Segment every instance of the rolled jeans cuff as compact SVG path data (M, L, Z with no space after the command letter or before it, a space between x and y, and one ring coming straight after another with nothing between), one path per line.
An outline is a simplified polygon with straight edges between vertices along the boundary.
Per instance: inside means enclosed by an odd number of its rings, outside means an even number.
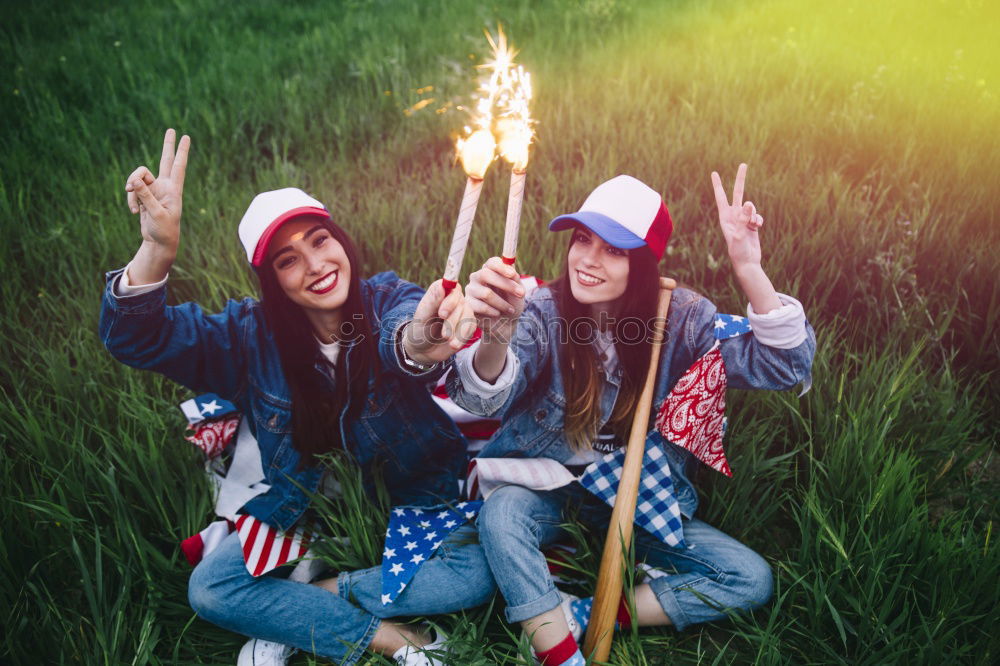
M344 644L348 650L340 662L341 666L354 666L363 658L382 621L379 617L372 615L367 627L359 640L353 644ZM351 603L355 603L349 598L350 582L351 577L364 572L344 572L337 575L337 595Z
M655 578L648 581L650 587L664 612L670 620L672 626L678 631L682 631L692 624L693 624L681 607L667 576Z
M537 599L529 603L518 606L508 606L505 611L506 620L510 623L520 622L529 619L556 608L561 604L562 598L557 589L553 588Z

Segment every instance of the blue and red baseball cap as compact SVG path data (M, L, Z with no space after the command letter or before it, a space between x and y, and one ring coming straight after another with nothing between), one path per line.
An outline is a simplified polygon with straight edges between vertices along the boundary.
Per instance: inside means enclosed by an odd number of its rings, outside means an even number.
M550 231L559 231L581 224L602 238L607 244L624 249L632 249L647 246L657 260L661 259L673 229L673 224L668 210L660 195L654 190L637 179L627 175L620 175L599 185L587 198L578 212L559 216L549 223Z

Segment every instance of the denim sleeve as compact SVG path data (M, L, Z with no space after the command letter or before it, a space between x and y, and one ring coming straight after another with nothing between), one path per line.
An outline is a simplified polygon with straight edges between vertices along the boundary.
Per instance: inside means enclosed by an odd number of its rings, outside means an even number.
M455 363L459 372L449 373L446 386L447 394L457 405L474 414L485 417L502 416L546 368L551 361L551 353L556 326L547 326L549 320L535 302L529 301L517 324L509 349L508 364L511 351L516 361L512 381L497 382L498 390L491 395L471 385L462 378L472 372L472 353L467 349L455 356Z
M801 343L794 347L785 349L769 346L761 342L752 332L721 341L720 348L724 360L728 385L733 388L744 389L787 390L809 380L816 343L815 334L808 321L804 320L805 335ZM716 306L703 297L697 304L688 323L687 337L689 342L695 350L695 359L707 353L715 343L714 338Z
M103 297L99 329L102 342L115 358L132 367L155 371L197 392L213 392L229 400L235 400L244 389L246 372L246 358L243 352L245 323L253 316L254 300L229 301L222 312L208 316L197 304L187 303L176 306L166 306L166 287L162 286L149 292L127 297L114 296L114 287L122 271L107 273L107 282Z
M480 397L486 399L491 398L512 386L520 370L520 361L508 345L503 367L500 373L492 383L487 382L478 376L473 367L473 363L476 352L481 343L481 338L468 347L464 348L455 354L453 366L455 371L461 374L460 378L464 391L474 393Z
M432 369L422 372L408 366L403 362L400 349L402 328L413 319L417 306L426 291L415 284L401 279L393 272L384 272L376 275L368 280L373 333L377 337L378 351L383 367L398 376L418 378L430 382L438 380L450 366L450 360L436 364Z

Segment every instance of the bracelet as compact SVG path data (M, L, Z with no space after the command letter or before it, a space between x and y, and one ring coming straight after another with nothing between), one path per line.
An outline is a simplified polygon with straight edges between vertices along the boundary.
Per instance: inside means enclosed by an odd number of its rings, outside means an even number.
M404 365L409 368L421 373L426 373L435 367L438 363L426 364L420 363L410 358L405 351L405 347L402 343L402 333L405 326L399 328L397 339L397 348Z

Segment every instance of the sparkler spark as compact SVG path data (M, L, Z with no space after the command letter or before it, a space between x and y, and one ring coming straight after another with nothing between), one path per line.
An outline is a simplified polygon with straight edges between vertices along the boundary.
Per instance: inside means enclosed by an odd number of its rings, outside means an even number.
M491 72L488 82L484 87L487 96L482 100L490 103L489 117L494 132L499 138L499 152L518 172L526 169L528 161L528 147L533 139L532 120L529 107L532 91L530 74L521 65L515 65L514 59L517 53L508 43L502 28L498 28L498 35L496 40L487 32L487 38L493 50L493 58L480 67Z
M480 95L475 102L470 125L464 128L465 136L456 140L457 155L468 177L442 283L446 294L457 284L463 259L482 187L485 173L497 153L497 141L495 137L500 137L500 154L513 164L513 169L504 244L505 249L504 260L513 263L513 253L516 246L529 145L533 134L528 106L531 96L530 75L514 63L515 52L509 48L503 30L499 29L496 41L487 31L486 35L493 49L493 58L479 68L489 71L488 80L479 87Z
M528 162L528 149L534 134L532 127L535 121L530 117L529 104L532 96L531 75L513 61L518 52L511 47L502 28L498 28L497 38L486 31L487 39L492 49L492 58L478 67L488 73L488 77L480 84L471 114L471 127L464 128L468 138L460 138L455 145L459 154L474 134L484 130L497 137L499 152L518 171L524 171Z
M466 139L459 139L456 146L459 158L466 173L469 177L481 180L494 157L496 145L493 135L489 130L481 129L474 132Z

